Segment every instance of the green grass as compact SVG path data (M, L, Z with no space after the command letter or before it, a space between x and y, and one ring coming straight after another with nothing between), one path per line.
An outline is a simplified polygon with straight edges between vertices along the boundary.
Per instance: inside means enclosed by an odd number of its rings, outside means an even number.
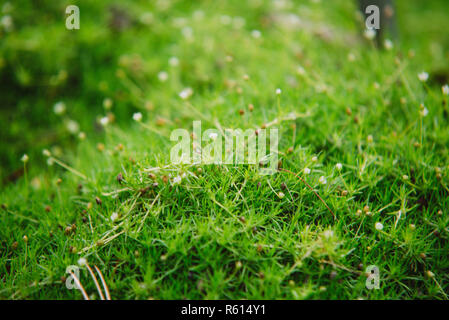
M440 87L448 81L449 39L443 35L449 24L443 12L449 10L446 1L429 1L425 4L397 2L401 35L392 50L378 49L360 35L360 27L354 17L355 3L347 1L343 4L306 1L279 9L272 2L242 1L192 3L177 1L167 8L139 0L123 6L132 22L124 31L114 31L107 22L111 15L108 1L83 1L80 31L64 30L64 6L47 0L43 7L34 8L25 1L12 11L16 29L0 35L1 93L6 109L0 112L1 133L6 137L2 150L2 184L0 204L0 299L82 299L81 292L64 288L65 267L76 264L82 256L102 270L114 299L447 299L449 288L448 234L449 230L448 96L444 96ZM192 120L202 120L203 130L214 127L252 129L295 113L295 119L279 121L279 150L282 167L300 175L322 197L336 218L303 182L285 171L262 177L255 165L224 165L176 166L170 164L170 131L181 127L192 131ZM375 264L380 270L380 290L367 290L365 268ZM81 281L92 297L99 298L85 268L81 268ZM66 130L67 120L75 120L87 137L82 139ZM282 25L293 12L301 18L300 26ZM66 104L67 112L59 116L51 110L58 100ZM148 26L138 21L145 11L153 11L153 20ZM191 98L183 101L177 94L188 86L194 90ZM416 75L423 70L430 73L429 81L421 83ZM24 152L31 156L22 173L20 158ZM102 128L98 120L107 115L115 121ZM102 105L105 98L113 99L112 109L106 111ZM131 120L134 112L143 113L142 124ZM166 83L158 80L160 70L169 73ZM170 66L170 57L179 57L179 66ZM180 184L173 184L173 177L185 174ZM429 113L422 117L419 105L424 104ZM44 148L52 151L50 160L41 153ZM261 30L261 38L254 38L251 30ZM380 232L374 227L378 221L385 227ZM327 184L318 183L320 176L326 177ZM280 97L275 94L276 88L283 89Z

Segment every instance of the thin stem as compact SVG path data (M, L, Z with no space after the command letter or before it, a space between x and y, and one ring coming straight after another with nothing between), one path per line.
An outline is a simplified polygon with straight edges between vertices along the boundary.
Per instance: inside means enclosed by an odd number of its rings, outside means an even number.
M70 273L78 287L82 293L83 296L85 300L90 300L85 290L80 281L72 271L70 271Z
M334 213L326 203L316 191L302 178L297 174L293 172L286 169L280 168L278 168L279 171L283 171L291 174L295 176L307 186L320 200L323 203L333 216L335 221L336 217Z
M96 286L98 292L100 296L101 300L105 300L105 298L102 292L97 279L94 273L88 263L86 261L86 267L87 267L90 274L93 279Z
M102 283L106 296L106 300L111 300L111 298L109 290L102 274L98 267L95 264L94 266L95 268L100 277L100 279Z

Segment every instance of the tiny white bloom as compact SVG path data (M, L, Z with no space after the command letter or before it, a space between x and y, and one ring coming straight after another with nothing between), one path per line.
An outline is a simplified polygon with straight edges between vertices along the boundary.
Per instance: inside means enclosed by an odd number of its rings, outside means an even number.
M109 121L109 119L106 115L104 118L103 116L100 120L100 124L103 126L104 126L108 125Z
M302 76L305 75L306 71L305 70L302 66L298 66L296 70L297 73Z
M325 177L323 176L322 175L319 179L319 182L324 185L325 183L326 185L327 181Z
M27 163L29 159L28 155L26 154L24 154L21 159L22 162Z
M66 107L64 103L65 102L58 102L54 105L53 109L54 113L58 115L60 115L64 113L66 109Z
M193 94L193 90L190 88L186 88L184 89L179 93L179 97L184 100L188 99Z
M281 199L285 197L285 194L283 192L279 192L278 195L279 198Z
M113 221L114 221L118 219L118 213L117 212L113 212L110 218L112 222Z
M66 123L67 130L72 134L74 134L78 133L79 129L79 125L76 121L72 120L68 120Z
M150 12L145 12L141 15L140 20L140 22L146 25L150 25L153 22L154 18L153 14Z
M0 23L4 28L6 31L10 31L12 28L13 24L13 20L11 16L10 15L6 15L1 18Z
M383 224L379 222L376 222L375 225L375 229L379 231L383 230Z
M179 176L175 176L177 177L173 178L173 184L179 184L181 182L182 178Z
M213 140L217 140L216 139L218 136L218 134L214 132L213 132L209 134L209 138Z
M187 39L192 39L193 37L193 31L191 27L187 26L185 27L183 27L181 31L182 35Z
M78 264L78 265L83 266L87 263L87 260L85 258L81 258L77 260Z
M339 171L343 170L342 169L342 164L341 163L337 163L336 165L336 169Z
M246 20L242 17L234 17L233 22L233 26L237 29L239 29L246 25Z
M261 32L258 30L253 30L251 33L252 37L257 39L258 38L262 37L261 36Z
M323 236L326 238L330 238L333 237L334 234L332 230L326 230L323 232Z
M202 20L204 17L205 16L204 11L200 10L195 10L193 13L193 18L196 20Z
M446 85L442 86L442 91L443 95L447 95L445 96L449 95L449 86L448 84L444 84Z
M304 174L308 174L306 175L310 174L311 170L310 169L306 167L305 169L304 167Z
M113 103L112 99L108 98L105 98L103 101L103 106L105 110L110 110L112 107Z
M390 39L386 39L384 42L384 46L386 50L391 50L393 47L393 43Z
M280 90L282 89L278 88L276 90L276 95L280 95L282 91Z
M179 59L176 57L171 57L169 60L169 65L173 67L175 67L179 65Z
M49 150L47 149L43 149L43 151L42 152L44 156L49 157L51 156L51 154Z
M348 61L352 62L356 60L356 56L352 53L349 53L347 57Z
M86 135L85 132L81 132L78 134L78 138L81 140L85 140L86 139Z
M402 176L403 180L408 180L409 179L408 175L404 175Z
M162 71L158 73L158 78L161 82L165 82L168 78L168 73L164 71Z
M135 113L133 115L133 120L139 122L142 120L142 114L139 112Z
M418 75L418 79L422 82L426 82L428 80L429 76L429 74L428 73L423 71L424 72L419 73Z
M420 114L422 117L426 117L427 116L429 111L428 110L422 103L420 106Z
M54 163L54 162L53 158L48 158L47 160L47 164L48 166L52 166Z
M318 158L315 156L313 156L311 160L314 162L317 162Z
M232 18L230 16L226 15L222 15L221 17L220 15L220 22L224 25L228 25L232 22Z
M376 35L376 31L373 29L366 29L364 32L364 37L369 40L375 39L374 38Z

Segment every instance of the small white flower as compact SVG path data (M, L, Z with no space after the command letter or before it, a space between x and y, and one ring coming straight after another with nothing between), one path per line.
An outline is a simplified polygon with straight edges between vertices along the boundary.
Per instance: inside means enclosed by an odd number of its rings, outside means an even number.
M364 32L364 37L369 40L375 39L374 38L376 35L376 31L373 29L366 29Z
M375 229L379 231L383 230L383 226L384 227L382 223L378 222L376 222L375 225Z
M100 124L103 126L105 126L109 124L109 119L106 115L104 118L103 116L100 120Z
M218 136L218 134L214 132L213 132L209 134L209 138L213 140L217 140L216 139Z
M184 89L179 93L179 97L184 100L185 100L192 96L193 92L194 91L190 88L186 88Z
M173 178L173 184L179 184L181 182L182 178L179 176L175 176L177 177Z
M47 149L43 149L43 151L42 152L44 156L49 157L51 156L51 154L49 150Z
M418 79L422 82L426 82L428 80L429 76L429 74L428 73L423 71L424 72L419 73L418 75Z
M204 11L200 10L195 10L193 13L193 18L196 20L202 20L204 17L205 16Z
M176 57L171 57L169 60L169 65L173 67L175 67L179 65L179 59Z
M311 162L317 162L318 158L315 156L313 156L311 160L313 161Z
M393 47L393 43L390 39L386 39L384 42L384 46L386 50L391 50Z
M253 30L251 33L251 35L252 37L257 39L261 37L261 32L258 30Z
M78 134L78 138L81 140L85 140L86 139L86 135L85 132L81 132Z
M158 78L161 82L165 82L168 78L168 73L164 71L162 71L158 73Z
M276 95L280 95L282 91L280 90L282 89L278 88L276 90Z
M183 27L181 31L182 35L187 39L192 39L193 37L193 31L191 27L187 26L185 27Z
M103 106L105 110L110 110L112 107L113 103L112 99L108 98L105 98L103 101Z
M233 26L237 29L241 29L244 25L245 27L246 21L243 17L234 17L233 22Z
M349 53L347 56L348 61L352 62L356 60L356 57L353 53Z
M153 22L154 18L153 14L150 12L144 12L140 17L140 22L146 25L150 25Z
M29 158L27 154L24 154L21 159L21 160L23 163L27 163L29 160Z
M334 234L332 230L326 230L323 232L323 236L328 239L332 237L333 237Z
M59 115L63 114L66 110L66 106L65 106L64 102L58 102L54 105L53 110L55 114Z
M118 219L118 215L119 216L117 212L113 212L110 218L113 222Z
M429 111L428 110L422 103L420 106L420 114L422 117L426 117L427 116Z
M132 118L133 118L134 121L140 122L142 119L142 114L139 112L135 113L134 113Z
M232 22L232 18L230 16L226 15L222 15L221 17L220 15L220 22L224 25L228 25Z
M306 71L305 70L302 66L298 66L296 70L297 74L302 76L305 75Z
M337 163L336 165L336 169L339 171L343 170L342 169L342 164L341 163Z
M306 175L310 174L311 170L310 169L306 167L305 169L304 167L304 174L308 174Z
M66 125L67 130L72 134L74 134L78 133L79 129L79 125L76 121L72 120L67 120Z
M278 195L279 198L281 199L285 197L285 194L283 192L279 192Z
M402 176L403 180L408 180L409 178L409 176L408 175L404 175Z
M0 21L0 25L2 25L6 31L10 31L12 28L13 24L13 20L11 16L10 15L6 15L2 17Z
M87 263L87 260L85 258L81 258L77 260L78 264L78 265L83 266Z
M319 182L324 185L325 183L326 185L327 181L325 177L323 176L322 175L319 179Z
M449 95L449 86L448 84L444 84L446 85L442 86L442 91L443 95L447 95L445 96Z

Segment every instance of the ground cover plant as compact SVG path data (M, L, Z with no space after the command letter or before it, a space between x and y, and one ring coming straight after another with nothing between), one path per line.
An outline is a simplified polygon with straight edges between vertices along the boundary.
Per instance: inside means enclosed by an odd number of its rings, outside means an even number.
M0 298L5 299L83 299L82 291L66 289L67 267L78 264L83 285L91 299L100 299L85 262L99 267L113 299L447 299L449 287L448 234L449 214L448 111L449 43L446 1L396 2L400 38L385 38L378 47L370 32L363 32L364 22L352 1L205 1L134 1L129 3L91 0L80 3L81 29L66 30L64 14L68 1L14 1L2 3L0 38L1 163L0 224ZM170 132L181 127L191 131L193 122L199 119L206 128L279 129L279 173L260 176L259 165L175 165L170 162ZM379 290L366 288L366 267L373 265L379 268Z

